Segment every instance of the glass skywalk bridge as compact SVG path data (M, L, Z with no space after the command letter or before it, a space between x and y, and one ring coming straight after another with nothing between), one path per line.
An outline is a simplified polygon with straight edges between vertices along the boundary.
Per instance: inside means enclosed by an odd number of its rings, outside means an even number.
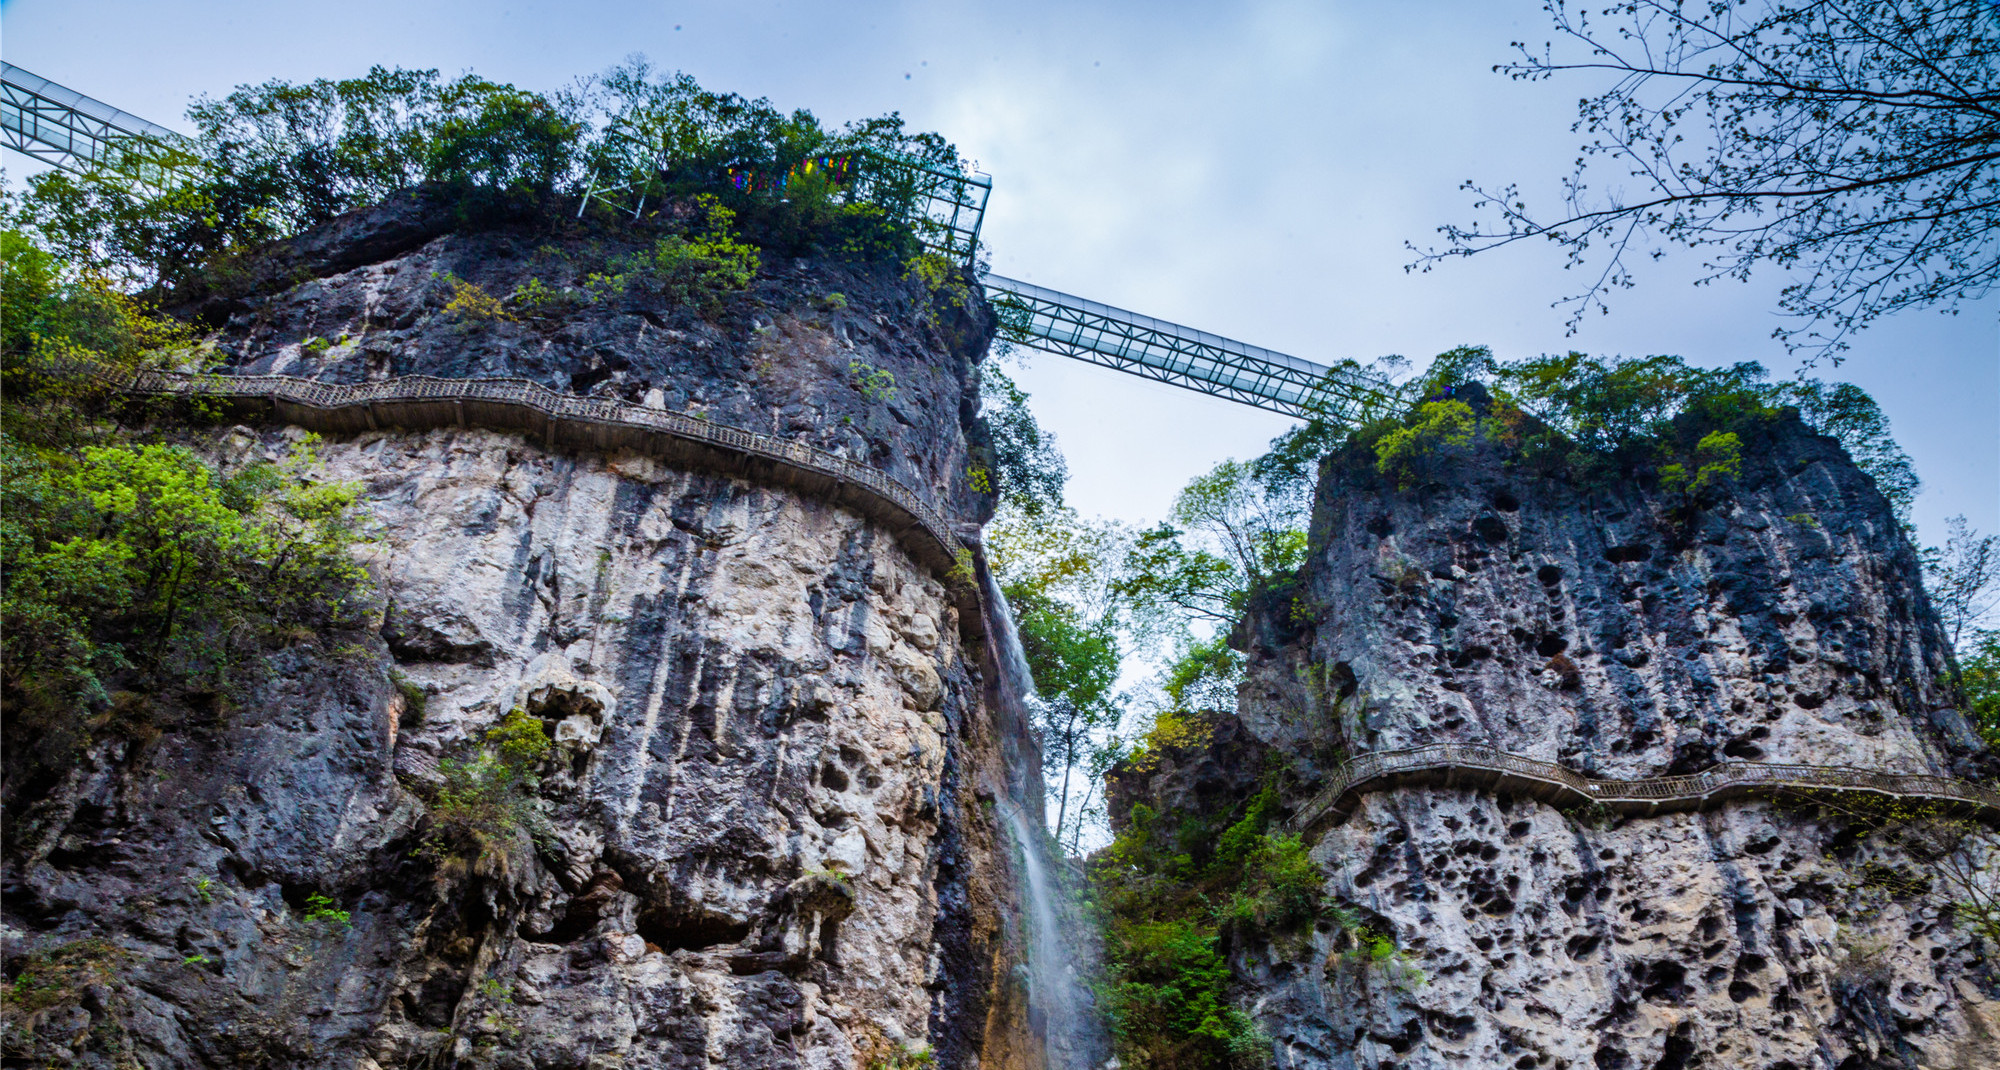
M1358 423L1366 412L1394 403L1397 395L1393 385L1351 368L1333 368L1217 335L990 273L981 279L1000 318L1002 339L1287 415Z
M1350 365L1331 367L1021 281L988 274L981 279L1000 318L1004 340L1290 416L1356 424L1369 412L1399 403L1397 387ZM160 183L171 174L182 139L172 131L9 64L0 64L0 144L55 166L77 172L112 170L139 182ZM857 165L848 195L878 203L907 219L931 251L968 266L974 261L991 184L989 176L969 170L958 173L882 154L871 154ZM638 145L631 174L595 176L583 194L637 215L657 163Z
M135 153L147 155L180 144L180 134L50 81L11 64L0 62L0 145L62 169L79 172L129 166Z

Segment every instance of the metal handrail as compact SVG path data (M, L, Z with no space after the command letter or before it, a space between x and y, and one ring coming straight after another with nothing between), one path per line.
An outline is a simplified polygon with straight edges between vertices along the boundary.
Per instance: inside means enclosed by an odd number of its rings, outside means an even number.
M972 546L956 536L941 512L910 486L879 470L807 444L719 424L684 413L617 400L566 395L529 380L510 378L470 379L410 376L357 384L342 384L285 375L222 375L151 371L128 375L99 370L98 375L128 394L279 401L317 409L334 410L405 401L473 401L500 405L574 423L657 432L746 455L763 458L858 487L906 512L952 560ZM493 422L513 427L532 426L526 418Z
M1724 761L1694 774L1630 780L1592 778L1560 765L1475 744L1445 743L1407 749L1363 753L1342 762L1319 793L1295 813L1288 826L1303 831L1330 814L1345 816L1359 796L1389 778L1429 777L1467 786L1510 778L1524 779L1550 788L1580 804L1596 803L1624 810L1706 805L1724 794L1752 790L1859 791L1973 807L1986 816L2000 817L2000 792L1964 780L1932 774L1886 773L1846 766Z

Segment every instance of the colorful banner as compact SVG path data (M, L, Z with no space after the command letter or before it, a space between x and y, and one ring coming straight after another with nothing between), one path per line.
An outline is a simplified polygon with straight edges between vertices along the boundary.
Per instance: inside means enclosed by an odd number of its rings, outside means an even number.
M853 176L854 156L825 154L805 158L782 175L748 169L729 168L726 173L729 184L739 192L776 192L782 194L794 179L818 175L825 176L832 185L846 185Z

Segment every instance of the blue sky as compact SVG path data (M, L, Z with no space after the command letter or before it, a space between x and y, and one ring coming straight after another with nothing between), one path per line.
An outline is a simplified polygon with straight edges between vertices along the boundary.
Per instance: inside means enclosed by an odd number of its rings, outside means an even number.
M1458 344L1485 343L1507 358L1576 349L1608 354L1674 353L1704 365L1757 359L1783 375L1798 365L1769 335L1782 274L1695 288L1696 258L1675 251L1570 338L1552 301L1582 284L1553 250L1524 246L1409 275L1404 242L1429 243L1437 225L1470 216L1460 181L1515 182L1546 199L1576 152L1568 126L1585 82L1519 85L1490 72L1514 40L1548 37L1536 0L1406 3L693 3L353 0L344 3L9 0L0 5L0 52L10 62L172 127L191 97L258 80L350 76L373 64L434 67L548 90L641 52L704 83L841 121L899 109L916 127L940 130L996 180L986 231L995 271L1320 361L1402 354L1419 361ZM1859 335L1845 365L1818 374L1859 383L1881 401L1927 484L1915 514L1923 535L1940 539L1943 517L1964 512L1984 531L2000 530L2000 294L1949 316L1912 312ZM1072 462L1071 498L1082 510L1137 522L1157 519L1182 483L1227 456L1250 457L1288 425L1284 418L1047 355L1018 375Z

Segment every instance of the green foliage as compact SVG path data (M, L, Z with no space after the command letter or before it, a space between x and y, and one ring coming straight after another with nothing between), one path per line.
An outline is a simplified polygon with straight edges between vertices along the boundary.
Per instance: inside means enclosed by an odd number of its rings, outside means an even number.
M1235 691L1246 665L1246 659L1242 653L1231 648L1226 634L1219 633L1206 640L1184 642L1168 664L1160 686L1172 704L1171 709L1182 712L1232 708L1235 701Z
M116 398L101 376L184 363L189 332L20 232L3 230L4 432L0 434L0 624L8 636L0 660L8 743L37 761L59 762L98 731L147 732L151 691L181 689L227 698L264 647L353 622L366 576L347 552L358 536L354 486L316 483L311 439L280 464L253 461L225 474L182 447L134 442L109 417L145 414Z
M1958 658L1959 680L1965 699L1965 712L1972 724L1992 747L2000 748L2000 631L1985 630L1974 633L1965 651Z
M122 968L128 952L103 938L90 937L27 955L6 992L5 1007L10 1026L17 1017L25 1017L50 1008L78 1002L86 988L115 980Z
M506 200L544 196L575 173L574 161L586 129L578 118L580 99L537 95L469 75L447 82L435 72L376 68L362 78L242 87L220 100L202 98L188 112L197 134L172 152L188 165L180 181L147 185L53 172L31 178L24 204L27 216L66 258L128 283L178 288L197 283L254 246L310 228L404 188L427 184L449 192L469 213Z
M1872 399L1857 387L1805 379L1769 385L1762 366L1746 362L1719 369L1698 369L1673 356L1600 360L1575 352L1510 363L1489 362L1486 367L1496 399L1493 435L1520 450L1528 464L1585 481L1608 481L1655 469L1672 490L1692 494L1735 472L1727 441L1709 436L1736 435L1738 457L1744 433L1775 418L1783 406L1795 406L1808 425L1835 437L1888 497L1899 516L1906 516L1918 485L1909 460L1889 436L1888 422ZM1517 409L1535 418L1527 422L1509 410ZM1714 465L1706 481L1701 472Z
M1740 475L1742 454L1740 437L1732 432L1713 431L1704 436L1697 445L1691 463L1674 462L1661 466L1659 473L1662 488L1672 493L1682 494L1691 499L1697 499L1707 490L1725 480L1734 479Z
M849 364L850 381L866 400L873 402L893 400L898 393L894 374L857 359Z
M8 439L0 444L0 479L9 507L0 522L0 561L4 561L5 684L15 711L60 736L79 724L88 709L108 701L104 679L135 674L158 682L227 690L234 670L263 643L297 630L335 626L350 620L366 576L347 552L358 536L353 510L357 487L311 482L312 443L302 444L283 465L253 464L225 478L183 447L108 445L61 452Z
M936 134L906 132L900 116L892 115L829 129L808 111L780 112L765 101L706 91L686 74L657 74L641 59L616 68L598 80L596 103L614 118L586 150L592 163L618 175L643 176L644 189L659 204L713 191L741 215L743 234L780 256L801 256L816 251L855 260L900 263L921 252L922 246L905 218L924 190L922 180L879 169L868 175L869 203L852 197L854 182L874 164L870 154L906 159L938 171L958 170L956 149ZM844 179L814 161L847 159Z
M1113 927L1106 953L1112 960L1102 994L1122 1063L1136 1068L1229 1067L1243 1065L1237 1058L1247 1054L1256 1029L1246 1015L1228 1004L1229 966L1218 948L1219 938L1214 927L1186 918L1161 921L1138 921Z
M1921 484L1911 461L1890 435L1890 423L1873 398L1859 387L1845 383L1828 384L1818 380L1796 378L1762 387L1770 404L1795 406L1808 426L1837 439L1857 465L1873 478L1879 490L1887 497L1899 518L1907 519Z
M450 288L450 295L443 310L444 314L462 323L479 323L514 319L501 299L494 297L479 286L450 273L445 273L441 278Z
M660 76L635 61L577 89L543 95L469 75L447 81L436 72L374 68L361 78L244 86L220 99L202 98L188 112L195 136L131 153L155 180L171 166L169 181L134 181L134 174L52 172L31 178L17 208L21 226L38 234L58 257L109 280L115 289L192 293L232 287L249 278L243 269L258 248L418 186L470 222L580 193L599 175L620 183L637 176L653 212L637 224L652 227L701 194L742 215L732 235L701 233L654 251L653 268L667 286L701 302L754 267L734 233L787 256L819 250L856 259L902 262L922 251L907 215L937 179L881 167L869 175L868 204L853 195L860 167L814 168L809 157L875 160L862 154L889 155L949 173L960 166L955 149L936 134L911 133L894 114L829 131L808 112L779 113L766 102L706 91L685 75ZM596 113L610 117L601 129L587 122ZM593 201L605 221L618 218Z
M976 578L974 555L970 549L961 547L953 551L953 564L948 573L948 578L956 583L971 584Z
M915 279L922 285L927 296L925 315L933 322L940 320L951 310L962 310L972 298L972 290L962 266L938 254L926 251L909 258L903 276L905 280Z
M1115 682L1119 665L1118 646L1109 618L1087 619L1083 610L1025 582L1002 587L1014 612L1022 646L1039 692L1046 698L1058 698L1085 710L1104 706Z
M1453 399L1422 403L1413 423L1389 432L1374 443L1377 470L1394 478L1400 487L1407 487L1433 474L1445 461L1449 449L1462 449L1471 444L1476 423L1472 410L1464 402Z
M1010 505L989 528L986 537L990 564L1014 615L1021 644L1040 698L1032 710L1050 790L1049 811L1055 815L1058 842L1075 845L1087 819L1101 804L1101 776L1119 754L1115 732L1123 716L1123 702L1112 692L1122 666L1115 608L1107 587L1122 534L1112 525L1086 522L1066 507L1049 508L1032 515Z
M1237 842L1218 845L1218 863L1227 863L1228 848L1237 848L1243 875L1236 889L1218 911L1219 916L1233 924L1264 932L1296 930L1321 916L1324 879L1301 839L1296 836L1245 835Z
M1260 481L1255 466L1231 460L1192 480L1177 498L1166 522L1138 533L1127 552L1115 588L1143 641L1171 641L1187 652L1213 640L1215 629L1233 629L1253 592L1279 581L1302 564L1306 550L1304 499Z
M1224 830L1216 843L1216 860L1219 864L1241 866L1258 847L1278 804L1276 786L1267 784L1249 802L1241 819Z
M991 362L981 368L982 419L991 443L993 472L1005 503L1032 518L1062 507L1067 468L1053 435L1041 428L1028 407L1029 396Z
M1281 435L1253 469L1271 487L1301 483L1313 458L1339 443L1370 448L1377 470L1406 487L1433 477L1453 452L1483 438L1507 449L1513 464L1587 485L1605 485L1654 475L1671 492L1693 500L1739 474L1742 450L1786 407L1795 407L1809 427L1835 437L1905 519L1919 484L1908 458L1890 437L1887 419L1872 398L1855 386L1801 379L1769 384L1764 367L1748 362L1717 369L1694 368L1676 356L1598 359L1578 352L1509 362L1496 360L1486 347L1460 347L1440 355L1411 391L1424 400L1403 416L1379 415L1348 429L1312 422ZM1479 383L1491 400L1478 412L1458 388Z
M116 373L158 369L182 362L193 345L193 333L184 325L156 313L150 306L118 290L103 275L78 268L20 230L0 230L0 392L6 396L9 434L53 445L76 441L78 406L99 410L111 400L108 388L99 377L77 373L81 367Z
M489 862L504 865L519 848L520 834L533 831L539 823L533 794L539 783L538 770L552 748L543 722L517 706L483 735L482 744L470 757L441 759L438 765L439 781L429 792L429 822L423 850L446 876L482 871Z
M1172 707L1155 712L1148 728L1138 739L1124 761L1126 767L1142 774L1157 769L1160 758L1169 751L1189 751L1206 747L1213 734L1214 722L1206 711Z
M614 275L599 277L598 288L603 294L622 293L633 287L659 294L674 303L693 307L710 316L720 313L725 295L746 289L753 280L759 263L756 248L734 237L735 212L712 195L702 194L693 198L700 222L686 234L671 234L658 240L649 251L617 258L610 265Z
M517 287L505 300L524 317L532 319L555 315L581 304L589 299L588 294L567 288L558 289L550 286L537 277L531 277L527 282Z
M305 905L304 918L310 924L326 928L345 929L351 927L351 917L350 912L340 909L335 901L325 895L315 892L308 896Z
M1269 1042L1230 1000L1232 979L1227 959L1231 942L1269 939L1296 945L1322 916L1347 917L1323 902L1322 876L1298 837L1267 832L1277 813L1276 786L1267 785L1234 815L1159 814L1143 803L1132 807L1126 828L1090 865L1092 886L1103 912L1106 972L1100 995L1111 1021L1120 1059L1129 1067L1186 1068L1262 1066L1269 1057Z
M931 1048L906 1045L896 1045L866 1060L866 1070L930 1070L937 1065L935 1053Z

